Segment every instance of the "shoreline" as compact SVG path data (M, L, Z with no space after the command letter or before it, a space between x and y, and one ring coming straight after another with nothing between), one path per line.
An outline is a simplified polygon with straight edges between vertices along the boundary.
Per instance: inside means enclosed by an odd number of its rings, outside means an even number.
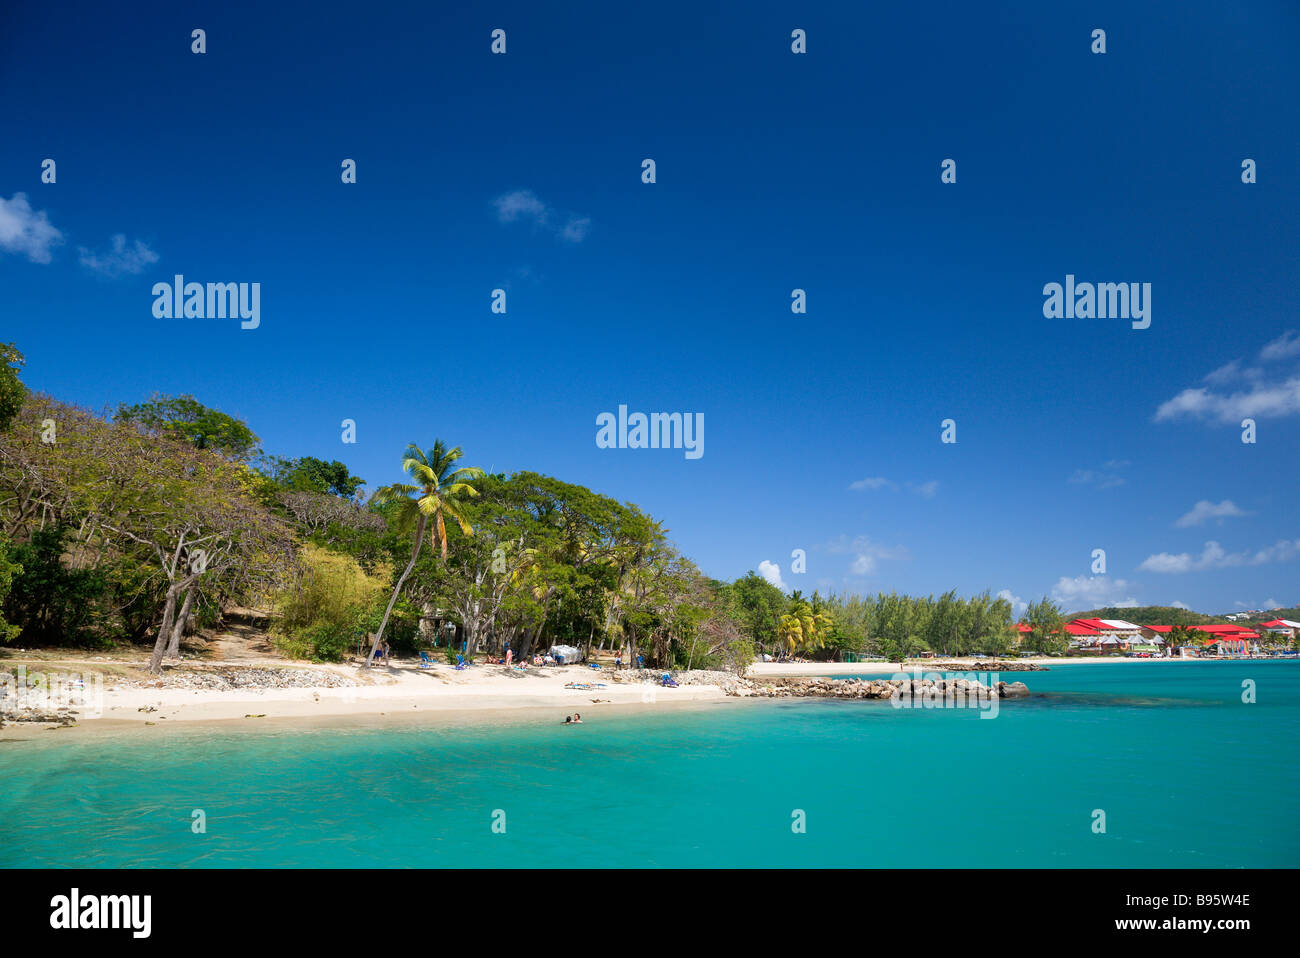
M954 657L934 660L907 660L903 672L954 671L940 666L957 665L963 670L975 670L977 664L1004 661L1026 665L1039 665L1049 669L1054 666L1153 663L1203 663L1229 661L1289 661L1284 658L1271 659L1189 658L1065 657L1027 657L1008 660L995 660L991 658ZM824 675L892 675L899 671L899 663L870 662L860 663L782 663L768 662L752 664L746 674L749 678L788 677Z
M296 720L335 722L425 716L454 719L487 714L545 715L552 710L557 721L572 712L652 709L722 701L728 697L721 685L684 683L672 689L645 682L613 681L611 671L570 666L520 672L501 666L478 666L459 672L447 664L426 668L404 663L377 667L367 676L354 668L268 663L210 664L193 669L193 674L242 667L329 673L336 678L368 684L204 689L142 685L114 686L114 678L105 678L103 690L84 705L72 704L76 722L63 728L146 729L186 724L228 725ZM0 741L26 729L61 727L54 723L7 720L0 732ZM68 663L28 663L29 673L44 671ZM588 689L565 688L569 682L605 685Z
M6 720L0 731L0 742L26 737L26 732L77 729L76 735L134 733L180 726L220 728L251 727L351 727L419 723L476 724L491 720L559 722L571 712L623 714L754 699L748 695L730 695L731 677L713 673L675 673L681 684L673 689L634 678L630 671L568 666L522 671L498 665L478 665L462 672L442 663L422 669L417 662L400 661L364 673L356 666L264 661L188 663L167 670L162 680L124 676L121 661L102 671L103 689L89 693L86 705L72 704L72 722ZM889 677L898 673L898 663L754 663L745 675L750 680L848 676ZM317 681L321 684L222 687L193 687L213 675L240 670L274 670L284 680ZM1035 657L1012 661L1048 667L1121 663L1202 663L1228 660L1214 659L1059 658ZM910 676L941 671L999 671L975 668L983 659L909 660L906 670ZM27 672L66 673L75 661L25 659ZM565 688L569 682L605 685L588 689ZM80 662L91 670L74 674L89 675L99 663Z

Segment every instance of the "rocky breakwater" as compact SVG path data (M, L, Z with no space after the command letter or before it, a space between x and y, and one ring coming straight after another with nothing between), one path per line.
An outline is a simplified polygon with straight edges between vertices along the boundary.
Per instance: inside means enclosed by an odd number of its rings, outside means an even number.
M886 699L898 702L935 703L999 700L1028 696L1029 691L1024 683L997 681L986 685L977 680L966 677L905 679L836 679L820 678L782 678L763 681L742 680L726 694L743 697L791 698L798 697L822 697L852 699Z
M1036 671L1048 671L1047 667L1039 664L1015 661L976 661L964 663L943 662L941 663L927 662L925 666L928 670L957 671L1003 672Z

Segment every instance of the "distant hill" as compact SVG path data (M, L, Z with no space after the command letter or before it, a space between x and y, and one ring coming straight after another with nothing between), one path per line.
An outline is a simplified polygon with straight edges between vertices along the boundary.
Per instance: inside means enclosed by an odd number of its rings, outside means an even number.
M1150 606L1122 608L1110 607L1068 614L1066 619L1085 618L1119 619L1141 625L1159 624L1168 625L1201 625L1222 621L1222 617L1213 616L1175 607Z
M1271 621L1275 619L1285 619L1293 621L1300 621L1300 608L1295 607L1270 611L1261 615L1252 617L1252 621Z

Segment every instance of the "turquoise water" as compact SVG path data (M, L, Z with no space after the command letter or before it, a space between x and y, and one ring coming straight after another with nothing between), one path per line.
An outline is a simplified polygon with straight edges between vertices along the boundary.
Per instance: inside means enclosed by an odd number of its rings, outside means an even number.
M887 702L731 701L706 707L627 714L589 712L579 728L521 718L488 725L214 731L159 727L118 739L44 730L0 745L0 866L327 866L498 867L539 866L972 867L1039 866L1293 867L1299 864L1300 662L1070 665L1015 676L1029 683L1033 698L1004 704L992 721L975 710L893 709ZM1257 704L1241 704L1243 679L1257 683ZM206 812L206 834L191 832L192 810ZM1106 834L1093 833L1093 810L1106 812ZM795 809L805 813L806 834L792 831ZM505 834L493 833L493 813L504 811Z

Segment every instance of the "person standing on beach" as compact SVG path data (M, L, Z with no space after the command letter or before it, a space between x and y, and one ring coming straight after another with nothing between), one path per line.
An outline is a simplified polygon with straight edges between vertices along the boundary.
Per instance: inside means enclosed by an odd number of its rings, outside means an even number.
M615 664L616 670L621 670L622 666L622 654L621 650L616 652Z
M505 666L511 666L513 659L513 651L511 647L507 646L505 657Z

